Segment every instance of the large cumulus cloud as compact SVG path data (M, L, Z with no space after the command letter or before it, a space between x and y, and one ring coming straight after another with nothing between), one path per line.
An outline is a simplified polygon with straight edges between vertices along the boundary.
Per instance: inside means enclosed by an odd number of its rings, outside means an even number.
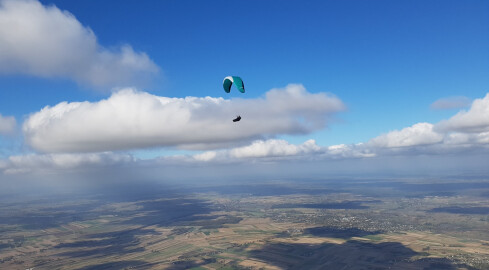
M472 103L471 108L467 111L463 110L458 113L454 116L447 120L443 121L438 124L436 128L441 132L446 132L453 131L465 133L472 133L489 132L489 92L485 97L481 99L477 99Z
M409 127L404 128L401 130L395 130L372 139L369 142L372 146L377 147L386 147L390 148L397 147L407 147L421 145L426 145L438 143L443 140L443 134L438 133L433 130L433 124L427 123L419 123Z
M60 10L54 6L44 6L36 0L0 0L0 73L15 73L26 74L43 77L60 77L73 79L79 82L95 86L112 87L131 85L136 85L143 82L157 72L158 68L145 53L134 51L131 46L127 45L112 50L98 44L96 36L90 28L84 26L69 12Z
M202 97L171 98L158 96L130 89L125 89L113 94L107 99L96 102L64 102L52 107L47 106L40 111L31 115L24 123L23 130L27 143L35 149L44 152L98 152L161 146L187 148L208 149L239 144L255 139L271 137L281 134L304 134L324 128L329 118L335 113L344 109L344 105L338 98L322 93L310 93L301 85L288 85L285 89L271 89L264 97L253 99L238 99L226 100L222 98ZM230 120L237 114L242 114L243 120L237 124Z

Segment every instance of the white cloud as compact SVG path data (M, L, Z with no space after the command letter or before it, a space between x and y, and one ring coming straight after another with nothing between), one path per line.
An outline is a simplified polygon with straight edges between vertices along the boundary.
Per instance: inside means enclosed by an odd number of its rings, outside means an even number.
M438 143L442 142L443 138L443 134L439 134L433 130L433 124L427 123L419 123L409 127L407 127L401 130L395 130L372 139L367 143L375 147L384 147L388 148L399 147L408 147L420 145L426 145Z
M193 157L195 160L202 161L210 161L216 158L217 156L217 152L215 151L207 151L202 153L193 155Z
M26 74L43 77L57 77L70 78L81 83L85 83L95 86L112 87L132 85L141 83L154 74L158 72L158 68L145 53L135 52L128 44L114 50L108 49L98 44L96 37L91 29L82 25L70 12L60 10L54 6L44 6L36 0L0 0L0 73L13 73Z
M344 109L344 105L338 98L322 93L313 94L308 92L300 85L289 85L283 89L274 89L265 94L265 98L224 100L223 98L199 97L174 98L162 97L129 89L119 91L107 99L92 103L86 102L61 103L53 107L48 106L33 114L24 122L23 129L27 143L37 150L44 152L97 152L160 146L176 146L182 148L192 148L210 149L224 146L240 144L259 138L264 138L282 134L305 134L325 127L329 118L335 113ZM244 118L238 123L232 123L232 118L238 113Z
M489 93L483 99L475 99L468 111L463 110L447 120L443 120L436 124L426 123L419 123L401 130L395 130L372 139L366 144L373 152L385 154L395 154L399 155L412 154L438 154L457 153L461 151L485 151L489 146Z
M189 155L164 156L150 160L138 160L129 155L109 152L76 154L35 154L23 156L14 156L0 161L0 170L3 174L50 172L56 171L67 172L88 170L95 167L103 169L112 165L133 169L144 175L155 173L175 178L184 177L214 177L218 175L240 175L245 169L247 176L254 173L268 172L275 177L279 174L285 177L292 173L301 175L305 172L320 175L331 173L377 173L388 172L395 173L401 170L408 172L458 173L462 171L486 173L489 150L489 131L476 132L473 128L457 131L435 128L441 124L420 123L375 137L366 143L319 146L313 139L296 145L281 139L268 139L263 134L273 134L270 130L284 130L282 125L274 126L274 120L280 123L290 123L288 133L314 129L316 123L320 123L343 106L339 100L322 94L310 94L299 85L291 85L283 89L277 89L263 98L248 100L225 100L221 98L168 98L155 96L147 93L127 90L113 94L110 98L98 102L62 103L54 107L48 107L30 117L23 126L27 138L49 150L86 149L123 148L128 146L137 147L139 143L176 146L197 143L213 146L226 138L231 142L241 146ZM462 112L441 123L449 122L461 115L479 120L485 112L484 107L487 96L474 102L468 112ZM230 121L235 111L248 113L238 125ZM326 109L318 105L306 106L309 99L337 105ZM287 106L287 99L300 100L303 104ZM271 125L265 129L258 123L260 119ZM251 140L255 135L266 139ZM203 136L209 141L198 141ZM277 94L280 101L272 100ZM251 124L241 128L247 121ZM249 139L249 145L242 146ZM253 115L263 115L263 119L259 117Z
M444 132L454 131L466 133L476 133L485 132L489 131L489 92L485 97L481 99L477 99L472 103L471 108L467 111L463 110L458 113L454 116L447 120L439 122L436 126L436 130Z
M333 113L343 108L341 101L323 94L310 94L300 85L290 85L284 89L276 89L266 94L264 98L248 100L225 100L221 98L166 98L132 90L125 90L114 94L108 99L93 103L61 103L53 107L47 107L29 117L24 124L25 136L32 146L42 150L91 151L109 148L118 149L156 145L180 146L195 143L214 146L223 140L240 145L257 136L271 135L286 131L290 133L314 130L316 124L324 121ZM110 152L33 154L21 156L13 156L0 161L0 172L4 174L71 172L87 171L95 167L100 168L121 165L143 171L152 170L162 170L179 175L202 173L214 176L216 166L220 166L218 171L226 173L242 170L239 163L253 164L262 170L269 166L282 170L297 173L301 170L315 169L317 173L322 173L320 167L325 166L334 171L349 170L348 164L374 164L375 168L365 166L354 170L360 173L364 171L380 171L385 162L390 162L399 168L407 170L419 168L424 169L430 168L429 160L438 162L436 170L444 169L458 172L457 168L483 171L488 169L484 162L489 154L489 131L476 132L473 128L449 129L436 129L438 125L449 123L455 125L463 117L470 123L475 119L484 118L487 97L475 101L469 111L463 111L451 118L438 124L420 123L375 137L366 143L320 146L312 139L296 145L281 139L268 139L254 140L247 145L189 155L164 156L153 160L137 160L130 155ZM239 124L231 122L234 110L249 112ZM325 104L334 104L327 108L315 103L321 100ZM260 120L269 123L267 129L260 125ZM283 123L289 123L288 129L284 129ZM274 120L281 125L274 126ZM312 105L307 106L309 99Z
M457 145L476 146L482 144L489 144L489 132L473 133L468 133L454 132L446 135L444 142L447 145L452 145L450 146Z
M456 96L452 97L448 97L439 99L432 103L430 107L433 109L437 110L456 109L466 108L466 107L470 106L471 101L469 98L462 96Z
M363 144L345 145L345 144L322 147L316 144L315 140L311 139L301 144L292 144L286 140L278 139L270 139L266 140L257 140L248 145L239 147L216 151L209 151L189 156L177 156L164 158L165 161L197 162L217 162L221 163L238 162L254 160L270 161L285 160L321 160L338 159L361 158L368 158L377 156L372 151Z
M294 145L284 140L271 139L264 141L263 140L255 141L250 145L233 149L229 151L229 155L233 158L257 158L270 157L293 156L311 154L319 151L320 147L316 144L314 140L309 140L300 145Z
M14 117L10 116L2 116L0 113L0 135L4 134L5 135L12 134L14 131L16 127L16 121Z
M368 158L376 156L375 149L368 148L365 144L361 143L357 143L359 144L354 144L350 145L344 144L330 146L326 147L326 151L325 152L324 157L337 158Z
M225 100L221 98L202 98L188 97L184 99L159 97L147 93L128 90L113 94L109 99L94 103L62 103L52 108L48 107L30 117L24 125L26 137L34 143L39 143L48 150L78 149L87 150L92 145L94 149L111 147L116 149L129 146L138 147L137 143L144 142L151 144L173 146L190 145L194 143L206 145L210 148L218 145L221 140L240 146L190 155L165 156L157 159L155 164L177 166L181 164L229 164L245 162L259 163L292 161L331 162L339 160L380 159L394 156L399 157L460 155L484 155L489 153L489 132L472 132L455 131L436 129L438 124L420 123L375 137L366 143L319 146L313 139L300 144L295 144L279 139L266 139L267 135L278 134L285 131L291 133L306 130L314 130L315 126L314 121L325 121L335 110L343 108L339 100L320 94L307 93L300 85L290 85L284 89L276 89L261 98L249 100ZM482 99L475 101L471 109L463 114L478 119L484 113ZM328 110L320 110L321 106L307 106L308 98L316 102L322 98L325 103L332 102L337 104ZM249 112L239 124L232 123L233 110ZM302 100L303 105L291 102L291 107L287 106L287 97L291 100ZM258 121L269 123L266 130ZM288 130L283 128L282 123L290 123ZM65 139L66 130L70 132L70 140ZM454 120L460 113L446 121ZM251 140L257 136L265 139ZM282 124L274 127L274 121ZM21 166L10 168L20 170ZM275 129L279 131L275 133L269 131ZM177 115L177 119L168 116ZM248 140L249 144L242 146Z
M199 147L204 150L219 147L228 148L225 150L204 152L190 156L165 157L161 160L169 161L230 162L251 159L293 159L297 158L332 159L367 158L389 155L442 154L476 148L489 144L489 132L478 132L445 131L435 128L441 124L420 123L375 137L366 143L348 145L344 144L322 147L317 145L313 139L298 145L291 144L285 140L267 139L267 137L283 134L307 133L324 127L329 117L334 113L345 108L340 100L322 93L316 94L309 93L300 85L290 85L283 89L274 89L265 94L264 98L226 100L222 98L204 97L168 98L128 89L115 93L108 99L97 102L61 103L53 107L47 107L29 117L24 124L24 134L27 141L35 149L46 152L96 152L157 146L186 147ZM460 113L444 122L451 121L462 115L477 119L485 113L484 107L486 98L475 101L468 112ZM242 114L243 120L237 124L230 121L237 114ZM232 148L233 145L242 145L250 141L249 145Z

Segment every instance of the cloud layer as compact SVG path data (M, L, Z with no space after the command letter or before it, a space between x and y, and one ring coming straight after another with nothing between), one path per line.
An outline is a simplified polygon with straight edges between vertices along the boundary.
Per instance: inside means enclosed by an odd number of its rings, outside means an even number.
M468 111L462 111L450 118L435 124L427 123L418 123L400 130L394 130L376 137L364 143L346 145L320 146L313 140L296 145L283 140L268 138L281 134L302 134L323 128L330 116L345 108L340 100L322 93L316 94L309 93L300 85L290 85L283 89L273 89L262 98L247 100L229 100L207 97L167 98L127 89L114 94L110 98L94 103L61 103L53 107L47 107L29 117L24 124L24 134L28 143L37 150L47 152L93 152L157 146L198 147L205 150L220 146L227 149L207 151L193 155L166 157L162 161L181 162L236 162L254 160L277 160L290 159L315 160L367 158L395 155L399 156L420 155L440 155L464 152L474 152L483 153L489 150L489 110L489 94L483 98L475 100ZM230 120L236 113L242 113L244 120L237 125ZM251 143L243 146L247 142Z
M0 73L14 73L25 74L43 77L60 77L73 79L78 82L103 87L112 87L134 85L141 83L146 79L158 72L158 68L145 53L134 51L128 44L113 50L105 48L98 43L95 35L91 29L82 25L73 15L54 6L44 6L36 0L0 0Z
M305 133L324 128L329 117L345 108L340 100L322 93L314 94L308 92L300 85L290 85L283 89L273 89L261 98L246 100L239 99L229 100L207 97L168 98L128 89L115 93L107 99L97 102L61 103L53 107L47 107L29 117L23 124L24 135L28 143L37 150L52 153L14 156L0 161L0 171L10 175L22 172L82 170L122 164L126 167L166 171L166 169L183 174L181 166L186 166L191 176L204 171L210 175L229 167L227 173L242 169L239 164L245 163L247 169L257 168L266 169L265 164L275 164L267 170L274 174L278 171L295 171L292 167L298 166L297 170L314 170L319 174L323 165L334 171L351 170L351 164L355 164L357 172L367 171L374 172L403 170L407 172L420 169L459 173L463 170L486 172L489 153L489 95L475 100L467 111L461 111L450 118L434 124L424 122L377 136L364 143L321 146L311 139L299 144L293 144L284 140L272 138L275 135ZM153 146L187 147L198 146L208 150L220 145L224 148L185 155L165 156L148 160L140 160L130 155L118 152L100 152ZM230 120L238 113L242 113L243 121L237 124ZM386 161L390 164L395 167L385 167ZM69 153L65 152L95 152L91 153Z
M351 145L347 145L343 144L324 147L316 144L315 140L310 139L301 144L291 144L285 140L277 139L270 139L266 140L257 140L248 145L234 148L216 151L209 151L184 157L180 156L162 158L164 160L169 161L173 160L189 162L238 162L254 160L270 161L291 160L300 160L304 161L311 160L345 159L352 158L362 158L376 156L369 149L364 147L363 144Z
M0 171L6 174L13 174L35 172L48 171L46 172L54 171L75 169L79 168L100 167L128 163L134 161L131 155L117 154L108 152L106 153L96 153L74 154L47 154L41 155L35 154L12 156L4 160L0 160Z
M271 160L295 159L310 160L323 160L382 157L389 156L438 155L469 153L489 153L489 93L484 98L476 99L468 111L462 111L450 118L436 124L426 123L418 123L400 130L394 130L371 139L368 142L348 145L344 144L329 146L318 146L313 139L299 145L294 145L282 140L258 140L247 146L218 151L211 151L198 154L185 158L180 157L176 158L181 161L194 162L225 162L254 159Z
M332 115L344 109L344 105L338 98L322 93L308 93L302 85L289 85L283 89L271 89L263 98L226 100L222 98L199 97L174 98L162 97L130 89L121 90L107 99L92 103L86 102L61 103L53 107L45 107L39 112L33 114L24 122L23 129L26 142L35 149L42 152L94 152L165 146L193 149L209 149L240 144L256 139L272 137L281 134L304 134L324 128ZM241 114L243 120L237 124L231 121L236 114Z

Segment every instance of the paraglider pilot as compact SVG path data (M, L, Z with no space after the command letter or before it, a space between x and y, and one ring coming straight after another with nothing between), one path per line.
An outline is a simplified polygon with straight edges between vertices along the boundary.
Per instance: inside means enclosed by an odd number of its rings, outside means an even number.
M239 92L244 93L245 93L244 83L243 82L241 78L237 76L228 76L224 78L223 82L223 86L224 90L226 93L230 93L231 89L231 86L234 84L239 91ZM233 118L233 122L237 122L241 120L241 116L238 115L234 120Z

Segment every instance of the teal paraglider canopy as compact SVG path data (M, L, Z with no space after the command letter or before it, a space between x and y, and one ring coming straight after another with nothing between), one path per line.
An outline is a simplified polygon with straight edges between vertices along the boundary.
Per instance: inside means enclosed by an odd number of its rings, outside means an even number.
M246 93L245 92L244 84L241 78L237 76L228 76L224 78L223 83L223 87L226 93L230 93L231 89L231 86L234 84L238 90L242 93Z

